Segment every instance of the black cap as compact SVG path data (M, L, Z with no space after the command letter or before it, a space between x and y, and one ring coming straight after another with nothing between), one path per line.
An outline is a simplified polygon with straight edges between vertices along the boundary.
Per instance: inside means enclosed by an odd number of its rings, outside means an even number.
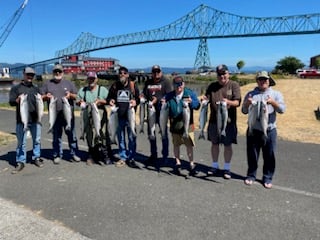
M222 75L226 73L227 70L228 72L228 67L226 65L222 64L216 67L216 72L218 75Z

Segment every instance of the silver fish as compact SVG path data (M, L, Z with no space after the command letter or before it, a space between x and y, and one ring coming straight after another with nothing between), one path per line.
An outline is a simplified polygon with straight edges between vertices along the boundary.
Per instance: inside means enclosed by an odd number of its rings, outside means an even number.
M95 103L90 103L91 109L91 117L92 115L93 124L96 134L96 136L100 137L101 123L101 119L98 107L97 106Z
M27 94L23 94L21 95L20 96L20 112L21 120L24 126L24 131L26 132L28 129L28 123L29 111L27 98L28 96Z
M111 144L117 144L116 140L118 125L118 112L117 114L118 107L114 106L112 106L110 110L108 125L108 130L110 137Z
M263 132L265 137L267 137L268 119L268 107L266 101L253 101L249 108L248 119L248 135L252 135L254 129L258 130Z
M207 121L208 109L208 100L203 100L201 103L200 113L199 118L199 124L200 132L198 140L199 139L205 139L204 132L205 126Z
M56 120L57 114L56 110L57 98L53 97L50 100L48 114L49 112L49 128L48 133L51 132Z
M140 100L139 110L140 122L140 133L144 133L144 129L145 115L145 111L146 99L143 97L141 97Z
M162 103L161 109L160 112L160 118L159 120L160 130L162 138L167 138L167 126L169 115L169 111L168 104L166 103Z
M186 138L189 136L189 131L190 115L190 110L189 105L185 102L183 102L183 116L184 128L183 137Z
M62 97L63 107L63 111L64 117L65 119L67 124L65 128L67 130L71 130L71 126L72 114L71 105L69 103L68 99L66 97Z
M128 116L129 128L130 128L132 132L134 137L136 136L136 117L135 108L130 105L128 111Z
M216 102L217 106L217 125L218 133L219 137L224 136L225 138L226 134L226 129L228 121L228 114L227 103L224 101L218 101L220 102Z
M148 128L149 138L150 140L154 140L155 138L156 122L156 112L155 108L152 103L149 102L148 105Z
M36 101L37 112L38 118L38 123L42 123L41 122L44 112L44 105L41 94L37 93L36 95L35 93Z
M80 139L83 140L84 140L85 135L87 127L88 127L89 119L89 113L88 108L84 108L86 107L82 108L81 107L80 118L80 133L81 131Z

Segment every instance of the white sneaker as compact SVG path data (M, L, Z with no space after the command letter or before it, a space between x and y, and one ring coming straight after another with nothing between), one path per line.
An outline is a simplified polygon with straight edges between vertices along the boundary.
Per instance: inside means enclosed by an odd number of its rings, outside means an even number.
M55 164L59 164L61 160L60 157L55 157L53 161L54 163Z
M81 158L76 155L73 155L72 158L72 160L76 162L80 162L81 160Z

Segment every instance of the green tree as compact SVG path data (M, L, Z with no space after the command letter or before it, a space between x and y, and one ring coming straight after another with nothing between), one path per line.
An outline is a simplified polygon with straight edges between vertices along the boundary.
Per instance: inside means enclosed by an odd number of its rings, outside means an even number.
M276 66L275 67L274 72L279 73L295 74L296 70L305 66L300 60L292 56L288 56L278 61Z
M243 67L244 67L245 63L243 60L240 60L236 65L238 69L239 73L240 71Z

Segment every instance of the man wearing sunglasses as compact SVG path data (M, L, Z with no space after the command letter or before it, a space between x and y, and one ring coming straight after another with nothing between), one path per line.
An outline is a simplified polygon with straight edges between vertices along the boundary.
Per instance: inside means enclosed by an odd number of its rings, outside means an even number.
M209 100L210 106L210 115L208 127L208 140L211 141L211 146L212 166L207 175L219 175L219 152L220 144L224 144L224 165L223 176L226 180L231 178L230 166L233 153L232 144L237 144L237 132L236 115L237 111L236 108L240 106L241 98L240 87L238 83L229 79L229 71L227 66L223 64L216 67L216 70L218 81L211 83L208 87L204 99ZM218 121L220 115L218 115L218 108L223 105L226 106L227 111L224 112L224 116L227 116L224 131L222 135L218 125L221 125ZM217 105L221 103L221 106Z
M41 146L40 142L41 138L41 116L39 116L40 112L38 111L36 95L40 95L40 91L38 87L32 83L33 78L34 80L35 73L34 69L30 67L26 67L24 70L24 78L22 82L12 87L9 94L9 102L11 106L16 106L16 135L17 139L16 158L16 166L12 173L14 174L20 172L24 168L27 161L26 146L27 133L27 129L29 129L32 137L33 143L33 149L32 160L35 165L39 167L43 167L43 161L40 157ZM26 101L25 110L20 108L25 106L20 104L24 97L26 97ZM23 119L23 113L27 119L27 126L24 126ZM38 100L42 102L42 98ZM22 112L26 111L25 114Z
M159 126L159 121L161 105L161 100L165 95L173 90L172 84L169 80L164 77L160 65L154 65L151 70L152 74L152 78L147 80L145 83L142 94L148 102L148 108L154 107L156 112L156 122ZM152 165L156 164L157 160L157 148L156 135L156 131L152 132L151 133L150 122L148 119L148 131L150 146L151 156L146 160L146 165ZM167 159L169 151L168 148L169 146L168 137L162 137L162 153L163 161L164 163ZM167 136L167 133L162 135Z
M74 84L74 83L70 81L63 78L63 66L60 64L56 64L53 68L53 79L45 82L41 89L41 93L43 94L43 99L48 101L48 107L52 98L56 98L56 119L52 129L53 139L52 145L53 147L53 160L54 164L59 164L63 155L62 141L62 137L63 129L67 136L70 150L71 161L79 162L82 160L77 155L78 147L76 134L75 130L74 109L74 104L77 97L77 89ZM64 96L66 98L71 107L71 128L67 130L67 121L64 115L63 110L63 100Z

